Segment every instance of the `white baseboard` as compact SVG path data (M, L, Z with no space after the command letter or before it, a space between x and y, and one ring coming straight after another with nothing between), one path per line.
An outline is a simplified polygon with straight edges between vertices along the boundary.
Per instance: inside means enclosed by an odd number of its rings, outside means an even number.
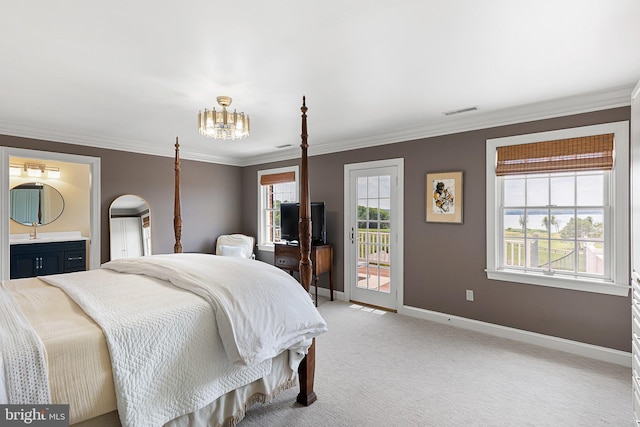
M479 332L553 349L581 356L616 364L627 367L631 367L632 361L631 353L594 345L532 332L452 315L409 306L403 306L398 310L398 314L406 315ZM346 301L344 292L334 291L334 300ZM319 296L329 298L329 290L321 287L317 289ZM313 286L310 292L315 292Z
M329 289L321 287L319 287L318 290L318 294L319 298L321 296L326 298L330 298L330 293ZM344 292L340 291L335 291L334 289L334 300L337 300L346 301L344 294ZM312 285L310 288L310 293L315 296L315 287Z
M631 367L632 359L631 353L551 336L503 326L428 310L407 306L403 306L397 313L454 326L475 331L553 349L594 359L617 364L627 367Z

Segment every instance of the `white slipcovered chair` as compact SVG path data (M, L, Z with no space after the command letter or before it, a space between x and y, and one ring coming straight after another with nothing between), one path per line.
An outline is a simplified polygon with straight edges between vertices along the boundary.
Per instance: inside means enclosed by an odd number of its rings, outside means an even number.
M255 256L253 252L254 246L254 238L243 234L229 234L227 235L222 235L217 238L216 245L216 255L242 257L242 258L255 259Z

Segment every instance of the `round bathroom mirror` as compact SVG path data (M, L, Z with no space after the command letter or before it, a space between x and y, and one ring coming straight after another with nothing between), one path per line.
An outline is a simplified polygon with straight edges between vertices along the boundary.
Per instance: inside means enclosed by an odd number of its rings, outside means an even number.
M34 223L41 225L46 225L51 223L60 217L64 209L64 199L58 190L47 184L35 182L31 182L18 185L10 190L10 215L11 219L21 224L30 226Z

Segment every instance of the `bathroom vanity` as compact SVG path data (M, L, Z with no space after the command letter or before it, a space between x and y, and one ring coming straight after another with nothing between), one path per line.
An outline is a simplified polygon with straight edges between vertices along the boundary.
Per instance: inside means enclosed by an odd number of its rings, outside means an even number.
M10 278L14 279L80 271L86 271L86 237L82 237L79 232L65 232L61 233L38 233L38 237L34 239L28 235L11 235L10 244Z

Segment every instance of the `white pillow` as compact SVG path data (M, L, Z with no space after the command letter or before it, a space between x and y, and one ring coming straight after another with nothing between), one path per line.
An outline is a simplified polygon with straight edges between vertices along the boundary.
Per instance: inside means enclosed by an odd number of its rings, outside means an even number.
M240 246L221 245L219 246L221 253L222 256L240 257L244 257L244 248Z

